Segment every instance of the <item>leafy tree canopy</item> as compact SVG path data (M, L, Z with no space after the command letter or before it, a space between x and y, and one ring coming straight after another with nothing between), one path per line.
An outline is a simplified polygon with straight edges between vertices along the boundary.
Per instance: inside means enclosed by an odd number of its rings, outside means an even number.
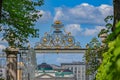
M120 31L120 21L116 26L116 28L113 33L112 32L109 36L109 39L112 41L109 41L108 45L109 49L103 54L103 61L98 70L98 72L96 76L96 80L120 80L120 33L119 35ZM113 39L110 39L111 38Z
M101 45L97 38L93 38L87 45L88 50L86 51L85 56L87 67L87 74L89 75L90 74L94 74L98 67L99 64L100 66L99 60L98 62L98 57L100 57L98 53L98 50L96 49L100 48L100 44Z
M39 7L43 4L43 0L8 0L10 1L6 0L3 0L2 6L1 21L0 25L1 25L0 29L2 34L3 34L3 39L4 39L8 42L10 46L14 46L18 47L23 46L21 45L25 42L27 42L27 38L31 36L36 37L37 35L37 30L33 27L35 22L41 15L40 16L38 9L37 11L37 7Z
M106 52L108 49L108 43L107 43L109 40L107 36L108 35L111 33L112 24L113 16L111 15L112 16L108 16L103 20L106 22L106 26L105 24L106 28L104 29L102 29L98 35L98 36L101 40L101 42L98 41L97 38L93 38L89 44L88 42L88 48L87 46L88 49L85 54L86 60L88 67L87 68L87 72L88 74L92 74L94 77L93 77L95 80L95 76L97 71L97 70L102 62L103 58L103 56L102 56L104 52Z
M6 79L0 78L0 80L4 80Z

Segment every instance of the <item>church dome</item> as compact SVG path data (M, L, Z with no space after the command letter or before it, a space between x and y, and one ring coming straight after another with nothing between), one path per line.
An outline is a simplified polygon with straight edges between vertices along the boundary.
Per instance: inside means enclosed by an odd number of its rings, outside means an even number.
M38 65L38 70L53 70L53 69L50 65L46 63L41 63L43 64Z

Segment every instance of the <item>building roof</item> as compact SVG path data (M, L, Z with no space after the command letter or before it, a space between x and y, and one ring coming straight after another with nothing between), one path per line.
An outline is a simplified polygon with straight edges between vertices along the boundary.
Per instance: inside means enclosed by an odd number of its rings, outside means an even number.
M61 70L64 69L60 66L54 64L50 64L51 67L55 70Z
M85 62L73 62L71 63L61 63L61 65L85 65Z
M72 72L72 71L68 69L64 69L63 72Z
M53 70L53 69L50 65L46 63L41 63L43 64L38 65L37 69L38 67L38 70Z
M63 70L63 74L65 75L69 75L74 73L70 70L68 69L64 69L66 70Z
M58 78L59 77L59 78L73 78L74 76L73 72L70 70L69 69L62 69L62 68L60 68L60 66L57 66L57 65L50 65L46 63L42 63L42 64L38 65L37 69L38 68L38 71L36 72L36 78L42 78L42 79L44 78L47 77L47 78L49 77L49 78L53 78L53 77ZM55 67L54 69L53 67ZM52 76L54 76L52 77ZM57 68L56 68L57 67ZM58 69L58 70L57 70ZM48 75L47 74L48 74Z

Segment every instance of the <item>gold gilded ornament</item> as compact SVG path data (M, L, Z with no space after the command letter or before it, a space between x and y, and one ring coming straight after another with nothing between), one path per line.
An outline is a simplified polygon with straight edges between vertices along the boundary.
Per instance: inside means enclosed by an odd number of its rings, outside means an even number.
M45 38L42 40L45 42L47 42L47 39Z
M55 24L61 24L61 22L57 20L56 22L55 20Z
M68 42L72 42L72 39L70 38L68 38Z

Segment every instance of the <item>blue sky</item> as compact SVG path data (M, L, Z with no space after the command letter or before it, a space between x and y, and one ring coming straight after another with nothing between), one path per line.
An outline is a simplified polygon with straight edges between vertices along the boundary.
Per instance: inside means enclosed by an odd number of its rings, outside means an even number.
M90 40L94 37L97 37L97 35L101 29L105 28L105 24L104 19L106 16L111 15L113 14L112 1L113 0L45 0L44 5L40 8L41 10L41 14L43 14L42 18L40 18L36 24L36 27L40 29L40 37L43 36L44 32L46 32L50 31L51 24L56 20L59 20L64 24L65 28L66 31L71 32L74 37L75 37L76 41L79 41L82 47L84 48L87 43L91 41ZM38 55L37 53L37 63L39 63L43 62L43 57L45 57L45 62L52 64L58 64L64 62L82 61L83 59L83 54L46 54ZM40 40L39 38L38 40Z
M39 29L40 30L39 35L40 33L40 38L31 39L30 37L30 42L33 47L36 42L40 41L40 39L43 35L44 33L50 31L51 27L51 25L55 20L59 20L64 24L66 32L71 32L74 37L75 37L76 41L79 41L82 47L84 48L87 43L94 37L96 37L100 30L104 28L105 28L105 24L104 19L106 16L111 15L113 14L112 1L114 0L44 0L44 5L37 9L41 11L42 12L38 13L43 15L36 23L35 27ZM64 62L82 61L83 60L82 57L84 55L74 54L64 54L66 55L58 54L46 54L46 55L41 54L37 54L37 62L38 64L43 62L43 57L45 56L45 60L47 63L54 64L58 64ZM1 41L0 42L0 48L4 48L6 47L2 44L5 42Z

